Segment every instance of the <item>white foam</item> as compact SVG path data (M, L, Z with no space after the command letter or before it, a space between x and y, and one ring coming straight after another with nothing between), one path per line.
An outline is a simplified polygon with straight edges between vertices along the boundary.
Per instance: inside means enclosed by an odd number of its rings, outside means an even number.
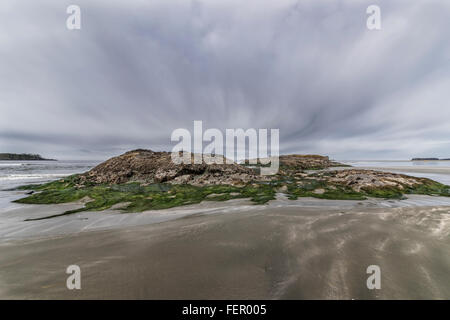
M0 163L0 167L14 167L21 166L24 164L20 163Z
M11 175L4 176L0 176L0 181L3 180L9 181L12 180L18 180L37 179L42 179L51 178L64 177L70 175L68 174L9 174Z

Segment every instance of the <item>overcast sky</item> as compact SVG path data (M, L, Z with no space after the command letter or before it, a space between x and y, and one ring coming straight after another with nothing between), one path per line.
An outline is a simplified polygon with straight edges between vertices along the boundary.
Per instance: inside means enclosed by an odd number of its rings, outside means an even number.
M345 0L206 0L122 0L37 0L0 0L0 152L31 152L61 159L81 158L101 159L138 147L169 151L174 144L170 142L171 132L177 128L193 129L193 120L203 120L204 128L279 128L281 153L316 153L329 155L337 159L407 159L417 156L450 157L450 1L446 0ZM366 8L372 4L380 5L382 30L372 32L366 28ZM81 7L81 30L68 30L66 9L72 3Z

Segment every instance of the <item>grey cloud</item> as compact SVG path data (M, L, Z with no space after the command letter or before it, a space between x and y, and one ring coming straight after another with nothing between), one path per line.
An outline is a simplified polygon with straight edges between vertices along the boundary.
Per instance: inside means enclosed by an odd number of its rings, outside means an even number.
M66 8L72 1L44 1L4 0L0 5L0 15L3 26L0 31L0 150L7 152L39 152L58 157L105 157L135 147L169 150L171 130L182 127L192 129L193 120L203 120L205 127L226 128L280 128L281 152L320 153L339 158L409 158L413 156L450 156L449 125L450 45L447 34L450 27L450 4L447 0L395 1L377 1L382 11L382 31L366 30L366 9L373 1L302 0L298 1L241 1L233 0L211 1L166 0L154 1L76 1L82 11L82 31L69 31L65 28Z

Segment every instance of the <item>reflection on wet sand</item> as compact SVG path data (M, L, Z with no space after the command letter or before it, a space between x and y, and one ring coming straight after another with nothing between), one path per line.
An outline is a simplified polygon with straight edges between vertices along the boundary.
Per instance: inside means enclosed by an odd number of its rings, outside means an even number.
M450 206L373 208L351 205L339 208L319 206L281 206L282 200L270 206L252 206L252 210L245 209L217 214L196 213L167 222L110 230L87 232L43 239L2 241L0 260L0 298L146 298L264 299L450 299ZM72 264L80 265L82 272L82 290L68 291L65 286L65 268ZM378 265L381 269L381 290L369 290L366 285L368 265Z

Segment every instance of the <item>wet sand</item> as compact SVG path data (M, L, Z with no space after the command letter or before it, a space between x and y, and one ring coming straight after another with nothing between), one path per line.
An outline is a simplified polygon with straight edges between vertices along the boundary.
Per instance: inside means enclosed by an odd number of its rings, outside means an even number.
M197 299L450 299L450 206L421 207L403 206L381 208L355 204L340 207L324 206L285 205L282 199L268 206L252 206L251 210L239 209L213 214L200 211L173 220L144 225L60 235L48 235L44 238L4 238L0 243L0 299L15 299ZM67 290L65 269L73 263L81 267L81 290ZM369 290L366 285L368 265L379 265L381 269L381 290Z
M238 199L222 202L205 201L199 204L178 207L162 210L156 210L137 213L123 213L118 210L107 210L99 212L86 212L40 220L29 221L28 219L35 219L55 215L84 206L82 201L73 203L54 205L21 205L6 209L0 210L0 242L6 240L48 237L100 230L114 229L165 222L196 214L211 215L209 214L246 213L256 212L263 207L268 211L286 208L294 208L305 209L309 208L336 209L334 210L357 208L361 210L365 208L387 208L433 206L450 206L450 197L437 197L418 195L409 195L407 200L371 199L362 201L358 200L328 200L313 198L300 198L294 201L288 200L284 194L277 194L277 200L273 200L264 206L256 205L247 199Z

